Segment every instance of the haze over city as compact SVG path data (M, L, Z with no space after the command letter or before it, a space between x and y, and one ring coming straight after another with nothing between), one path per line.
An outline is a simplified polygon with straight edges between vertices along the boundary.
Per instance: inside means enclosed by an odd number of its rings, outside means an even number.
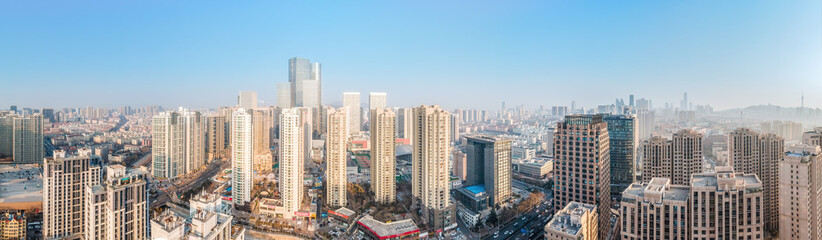
M319 1L223 2L146 0L116 2L90 1L12 1L0 3L0 239L123 240L259 240L263 239L368 240L822 240L822 26L822 1L387 1L330 2Z
M806 107L822 107L822 16L819 1L715 1L661 2L496 1L330 2L320 3L304 1L238 3L183 1L170 2L160 1L120 2L95 1L49 2L11 1L0 4L0 54L1 102L36 107L105 107L159 105L168 107L213 108L234 102L237 91L258 91L261 103L274 105L274 82L287 81L286 59L299 55L323 64L323 104L340 105L342 91L379 91L392 93L391 106L437 104L453 108L498 109L500 101L532 107L569 104L573 99L581 106L591 107L633 94L655 100L658 106L667 103L677 104L683 92L688 92L696 104L712 104L717 110L767 104L798 108L803 91Z

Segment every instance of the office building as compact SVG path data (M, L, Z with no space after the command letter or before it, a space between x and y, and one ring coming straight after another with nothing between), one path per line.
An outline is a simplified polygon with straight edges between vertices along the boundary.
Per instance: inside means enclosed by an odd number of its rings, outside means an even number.
M371 110L379 108L386 108L387 104L387 93L383 92L370 92L369 95L369 110Z
M251 194L251 189L253 186L253 139L253 110L242 108L238 108L232 113L231 128L231 143L232 175L232 195L234 203L238 205L242 205L253 200Z
M280 82L276 83L276 106L280 108L288 108L293 107L292 101L291 90L291 84L288 82Z
M296 57L289 59L289 82L291 85L291 95L293 107L299 107L318 108L322 105L321 94L321 68L319 63L313 63L308 59Z
M280 170L278 186L284 211L283 216L287 219L294 217L294 213L300 209L303 193L303 182L304 163L306 155L305 150L306 139L305 138L305 118L307 109L301 108L288 108L282 110L280 115L279 172Z
M740 128L733 131L728 134L728 164L734 168L738 172L748 173L757 175L762 182L764 190L764 217L766 229L771 232L777 232L779 226L778 222L779 218L778 208L779 204L778 200L778 164L784 157L784 138L778 136L774 134L760 134L750 129L744 128Z
M686 130L679 131L673 135L671 140L657 136L652 137L642 142L643 159L644 167L642 177L642 182L648 182L654 178L667 178L671 180L671 184L676 185L690 185L690 175L698 173L702 173L703 167L702 135L692 130Z
M478 135L476 136L468 136L466 148L467 155L466 174L465 186L483 185L489 197L489 206L494 206L501 205L510 198L512 194L511 145L511 140L507 139L497 138L489 136Z
M440 229L455 223L454 214L454 205L450 203L449 168L450 141L449 128L450 114L438 106L421 106L413 109L413 113L412 160L412 193L416 204L422 211L422 219L435 229Z
M396 116L392 110L387 108L375 108L370 110L371 122L370 138L371 140L371 187L374 192L376 202L381 203L390 203L395 201L396 195L396 182L395 173L396 165L395 142L395 136Z
M338 207L345 207L347 203L347 182L348 184L346 169L348 156L346 147L348 142L348 123L347 108L343 107L338 109L328 108L326 144L326 192L325 197L329 206Z
M637 158L638 138L637 120L635 116L629 115L607 115L602 118L607 124L608 133L610 145L609 148L610 159L611 195L618 198L624 190L636 179L635 174Z
M597 215L602 216L610 216L610 175L609 138L607 126L602 115L567 115L563 121L557 123L554 146L554 200L555 210L559 211L564 206L573 201L597 205ZM611 225L608 217L604 217L599 220L598 230L600 238L606 237Z
M362 125L362 113L360 96L360 92L343 92L343 106L347 108L349 119L348 118L349 130L349 134L357 134L360 132Z
M554 215L553 219L544 227L546 240L596 240L600 239L598 226L599 216L597 212L597 206L592 204L586 204L572 201L567 204Z
M692 175L690 196L691 200L690 214L691 228L691 239L764 239L764 212L763 184L755 174L735 172L732 167L718 166L715 171Z
M689 216L689 204L690 187L685 185L672 185L669 178L653 178L652 180L642 183L633 183L623 192L620 207L621 235L620 239L626 240L633 239L662 240L688 240L690 235Z
M258 100L256 91L241 91L238 96L238 102L237 106L241 108L245 108L252 109L257 107Z
M779 162L778 173L779 189L778 196L780 204L778 208L779 239L822 239L822 151L819 146L815 145L800 144L789 148L785 155L784 160Z
M85 222L86 210L85 202L88 197L85 187L99 185L102 176L99 160L88 155L66 157L64 152L55 152L54 157L46 158L43 167L43 212L42 233L44 238L82 239L86 224L92 224Z
M226 148L225 140L226 136L226 120L225 116L219 115L212 115L206 117L206 157L211 160L220 158L224 157L224 152Z

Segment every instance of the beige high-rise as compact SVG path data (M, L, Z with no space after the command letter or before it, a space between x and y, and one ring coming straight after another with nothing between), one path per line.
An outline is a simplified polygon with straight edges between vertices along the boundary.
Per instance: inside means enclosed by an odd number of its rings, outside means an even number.
M597 206L592 204L585 204L578 202L569 202L566 206L556 213L553 219L544 226L545 234L545 239L550 240L595 240L600 239L599 235L598 225L599 217L597 213Z
M813 145L822 147L822 127L815 127L814 130L806 132L803 135L803 143L810 145Z
M697 173L702 173L703 167L702 135L692 130L681 130L673 135L673 139L669 140L662 137L656 136L642 142L643 160L643 168L642 181L646 183L655 178L666 178L671 179L671 184L676 185L686 185L690 184L690 175Z
M327 205L335 207L345 207L347 203L346 189L347 183L347 173L346 175L347 158L348 126L347 122L348 118L347 112L347 108L343 107L338 109L329 108L327 112L326 159L326 191Z
M140 170L129 170L120 164L106 166L106 175L100 185L87 185L84 190L86 191L84 203L86 208L84 239L109 239L142 240L148 237L147 229L149 208L146 194L147 188L146 173Z
M349 120L348 118L349 130L349 134L356 134L360 133L362 124L362 114L360 94L359 92L343 92L343 106L348 108L348 112Z
M789 148L783 161L779 162L779 201L779 239L783 240L794 239L822 240L822 151L819 146L814 145L800 144Z
M26 164L33 163L42 163L44 156L43 125L43 115L37 114L23 116L11 114L12 115L0 116L0 158L7 157L12 157L14 163L22 163Z
M691 190L691 206L690 213L692 239L764 239L764 211L763 184L755 174L735 172L732 167L718 166L716 172L696 174L692 175Z
M450 140L449 131L450 114L438 106L422 106L413 109L412 164L412 194L422 211L423 220L436 229L453 223L453 208L450 202L449 169Z
M390 203L395 201L396 195L396 187L395 168L396 164L395 145L395 139L396 115L391 109L385 108L375 108L370 110L371 122L370 136L371 140L371 187L375 195L375 201L379 203Z
M253 120L252 118L254 143L253 148L253 170L259 172L268 172L272 170L273 162L273 156L270 150L270 133L274 125L273 116L273 109L267 108L258 108L253 110Z
M669 178L654 178L648 182L631 184L622 194L620 213L621 229L621 239L625 240L634 239L657 240L687 240L690 233L690 228L688 224L689 214L688 208L689 204L690 187L682 185L672 185Z
M185 174L191 174L205 165L205 160L206 156L205 152L206 144L206 122L205 117L198 112L194 111L190 111L183 109L180 113L182 127L183 161Z
M85 228L86 207L84 203L88 194L85 190L85 186L92 186L100 184L101 169L98 160L94 159L89 155L68 157L63 153L55 153L54 157L46 158L43 171L43 235L45 239L55 238L66 239L81 239Z
M779 226L778 222L779 218L778 177L777 171L779 162L784 158L784 139L774 134L760 134L752 130L745 128L739 128L729 133L728 138L728 164L733 167L738 172L748 173L757 175L762 182L764 190L764 203L765 208L763 211L765 222L765 226L768 231L777 232Z
M225 133L226 118L221 115L206 116L207 127L206 128L206 153L208 159L215 159L222 158L226 147L225 143L226 131Z
M278 185L282 203L284 210L284 217L288 219L292 218L294 213L299 210L302 202L303 192L303 173L305 168L304 163L306 155L305 152L305 138L307 125L305 121L305 117L310 117L310 109L306 108L286 108L281 111L280 117L279 168L279 181Z

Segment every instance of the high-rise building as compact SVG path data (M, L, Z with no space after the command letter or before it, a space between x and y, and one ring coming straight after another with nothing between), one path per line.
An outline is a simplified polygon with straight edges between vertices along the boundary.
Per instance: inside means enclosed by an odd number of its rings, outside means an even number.
M745 128L740 128L729 133L728 138L728 164L733 167L738 172L748 173L757 175L762 182L764 190L764 217L766 229L771 232L778 232L779 209L778 188L778 164L784 157L784 138L778 136L774 134L760 134L752 130Z
M511 198L512 193L511 146L511 140L479 135L467 137L467 141L466 152L467 150L466 186L483 185L489 197L488 207L492 207L501 204Z
M756 175L738 172L734 172L733 167L718 166L714 172L696 174L692 175L690 196L691 200L690 216L691 222L691 239L764 239L764 217L762 213L764 208L763 189L763 184Z
M634 182L636 173L636 169L638 141L638 133L636 117L631 115L607 115L602 118L607 124L608 133L610 145L609 147L611 176L611 195L617 198L621 196L623 190Z
M692 130L685 129L678 132L673 135L673 139L669 140L662 137L656 136L642 142L644 170L643 168L642 181L647 183L654 178L666 178L670 179L672 184L677 185L686 185L690 184L690 175L698 173L702 173L703 168L702 135Z
M289 82L291 85L291 102L293 107L299 107L318 108L322 105L321 94L321 69L319 63L311 63L309 59L296 57L289 59Z
M206 116L206 155L208 159L217 159L223 157L226 146L225 142L226 134L225 128L226 122L225 116L219 115Z
M43 167L43 235L45 239L82 239L86 224L85 220L86 210L85 202L89 193L85 190L85 186L92 186L99 185L102 176L99 160L89 155L66 157L64 152L55 152L54 157L46 158Z
M778 173L779 189L783 189L778 192L779 204L778 209L779 239L822 239L822 151L819 146L815 145L800 144L789 148L785 155L784 160L779 162Z
M372 110L378 108L385 108L387 105L387 93L383 92L370 92L369 95L369 110Z
M597 205L597 212L599 216L610 216L610 164L609 133L602 115L567 115L563 121L557 123L554 148L554 204L557 211L570 202L575 201L583 203ZM601 217L598 226L600 239L606 238L610 227L610 220L606 217Z
M638 134L640 139L646 139L650 138L654 130L655 126L655 111L647 109L639 109L637 112L637 116Z
M205 160L206 156L205 152L206 146L206 122L205 117L198 112L190 111L183 109L180 114L182 126L183 161L185 174L190 174L205 166Z
M545 225L545 239L550 240L594 240L601 239L599 232L598 225L599 217L597 213L597 206L592 204L586 204L578 202L570 202L555 214L552 220Z
M172 179L183 175L192 173L205 165L206 133L206 122L205 117L198 112L189 111L181 108L179 112L169 111L160 113L152 118L152 173L155 178L168 179Z
M158 115L153 116L152 121L152 173L154 178L163 179L172 179L184 174L183 161L184 147L183 142L183 125L179 113L171 111L163 112Z
M465 181L467 178L467 172L466 174L467 166L467 155L464 153L460 151L454 151L452 154L452 162L453 160L452 169L452 174L460 179L460 180Z
M818 146L822 147L822 127L816 127L811 131L805 132L803 135L803 143L805 144ZM1 122L2 118L0 118Z
M242 205L253 200L251 194L251 189L253 186L253 152L254 140L253 135L254 131L253 126L253 110L242 108L233 111L231 123L231 146L232 168L232 195L234 203L238 205Z
M461 140L460 129L460 121L459 115L455 114L452 114L450 118L450 129L451 143L455 145L459 144Z
M293 107L292 101L291 90L291 83L287 82L280 82L276 83L276 106L280 108L286 108Z
M99 185L85 185L85 198L83 201L85 205L84 239L119 239L140 240L148 238L148 214L147 173L139 170L128 170L122 165L111 165L105 167L105 175Z
M689 216L689 204L690 187L683 185L672 185L669 178L654 178L646 183L633 183L622 194L620 211L621 239L671 240L688 240L690 235Z
M237 106L241 108L250 108L252 109L257 107L257 100L258 102L257 93L254 91L241 91L239 94L238 98L238 102Z
M298 211L301 205L303 193L303 187L302 182L303 178L305 153L305 119L302 119L307 115L303 112L308 110L304 108L286 108L281 111L280 117L279 168L279 175L280 179L278 185L284 212L284 218L289 219L294 216L294 212Z
M252 149L253 157L253 163L252 168L254 171L263 172L271 171L273 164L273 156L270 149L270 135L271 131L274 126L273 116L272 112L275 109L267 108L258 108L252 110L253 138L253 145Z
M43 135L43 115L39 114L33 114L24 116L11 114L12 115L0 116L0 157L12 157L14 163L21 163L25 164L38 163L42 163L45 153Z
M395 142L395 136L396 116L392 110L387 108L375 108L370 110L371 122L370 137L371 141L370 145L371 149L371 185L375 195L375 201L379 203L390 203L395 201L396 195L396 184L395 171L396 165Z
M397 119L397 138L410 139L411 135L412 123L412 108L398 108L396 113Z
M216 194L203 192L192 197L189 203L190 207L189 214L176 213L171 210L165 210L150 220L151 230L151 239L184 240L231 240L244 239L244 228L238 228L232 227L233 216L229 213L222 210L229 210L222 202L221 198ZM185 218L189 219L188 223Z
M443 228L454 223L454 205L449 201L450 195L448 157L450 153L449 120L449 113L438 106L421 106L413 109L412 162L412 194L417 204L422 211L422 219L435 229Z
M327 205L335 207L345 207L347 203L347 174L346 170L347 164L347 151L346 147L348 142L348 123L347 108L343 107L338 109L328 108L326 146L326 192L325 196L327 200Z
M360 106L361 102L360 97L360 92L343 92L343 106L348 108L348 112L349 120L348 118L349 130L349 134L356 134L360 132L362 124L362 117L361 119L362 111Z

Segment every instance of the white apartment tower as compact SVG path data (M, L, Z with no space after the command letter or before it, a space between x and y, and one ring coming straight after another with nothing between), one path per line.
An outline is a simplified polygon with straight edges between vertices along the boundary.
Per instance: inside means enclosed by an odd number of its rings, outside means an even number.
M349 130L349 134L356 134L361 131L362 119L361 101L359 92L343 92L343 106L347 108L349 119L348 118Z
M302 112L309 109L295 108L286 108L280 113L279 171L280 182L278 184L284 210L284 217L288 219L292 218L294 213L299 210L301 204L303 192L303 186L302 182L303 178L305 153L305 129L303 117L307 115Z
M181 108L179 112L169 111L153 116L152 121L152 174L155 178L166 179L173 179L180 176L194 172L205 164L206 134L206 119L199 112L189 111Z
M251 194L251 190L253 182L253 174L252 170L253 160L253 126L252 122L253 114L251 109L240 108L232 113L231 128L232 175L232 194L234 203L240 205L252 201Z
M43 116L40 114L35 114L23 116L13 114L0 117L0 158L5 157L12 157L14 163L21 163L25 164L36 163L42 163L44 156L43 125Z
M785 155L784 160L779 162L778 174L779 188L779 216L778 220L779 226L779 240L798 239L818 240L822 239L822 151L819 146L815 145L800 144L790 147Z
M449 132L450 114L438 106L426 106L422 105L413 109L412 161L412 192L413 196L422 210L423 220L435 228L440 228L453 222L453 207L450 202L449 169L450 139Z
M381 203L390 203L395 201L396 195L395 164L396 166L395 143L395 136L396 116L393 111L387 108L376 108L370 110L371 120L371 127L370 131L371 143L371 185L375 195L376 202Z
M347 206L347 175L346 171L347 163L347 146L349 134L347 121L348 119L347 108L343 107L338 109L328 108L327 123L326 148L326 160L327 166L326 173L327 191L326 196L328 206L343 207Z

